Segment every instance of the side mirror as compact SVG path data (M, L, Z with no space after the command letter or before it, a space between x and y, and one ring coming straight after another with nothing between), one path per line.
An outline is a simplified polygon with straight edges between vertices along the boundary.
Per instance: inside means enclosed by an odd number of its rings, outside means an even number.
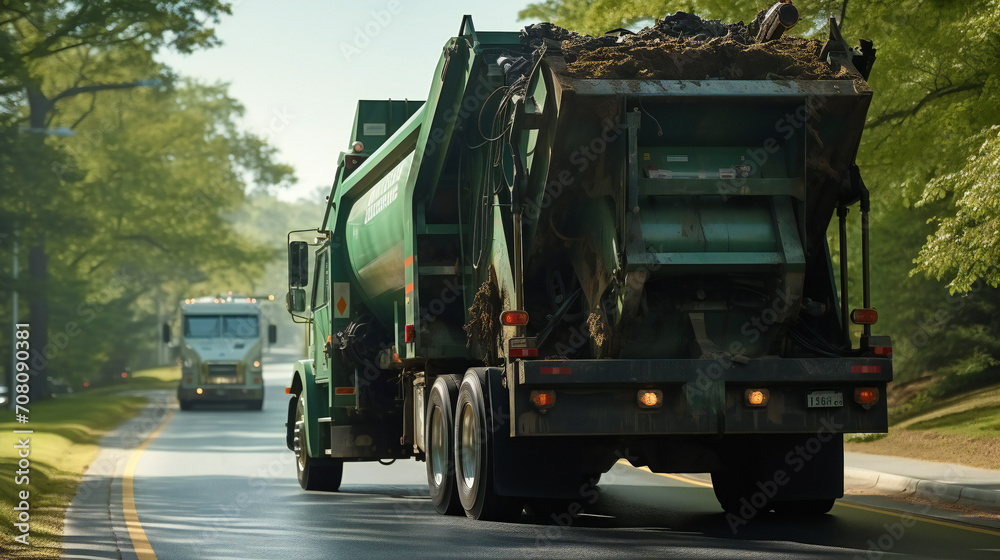
M288 247L288 285L293 288L300 288L308 285L308 244L303 241L291 241Z
M169 324L163 322L161 331L162 341L165 343L169 343L171 338L171 333Z
M286 309L292 313L301 313L305 311L306 303L306 296L304 288L292 288L286 295Z
M277 325L268 325L268 340L269 344L275 344L277 340Z

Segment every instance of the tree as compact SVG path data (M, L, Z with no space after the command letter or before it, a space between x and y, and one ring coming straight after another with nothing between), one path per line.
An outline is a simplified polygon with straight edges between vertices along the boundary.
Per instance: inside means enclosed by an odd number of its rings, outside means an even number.
M21 237L46 240L41 256L54 263L17 288L32 299L32 344L44 354L32 357L44 368L51 362L53 374L66 378L116 377L126 363L138 359L155 344L155 329L159 314L188 293L189 286L228 276L252 283L274 253L236 233L224 216L240 207L247 193L283 187L295 179L289 166L274 163L275 150L258 137L241 131L235 123L243 108L227 94L225 86L200 84L180 79L152 60L153 51L166 44L182 51L216 44L208 25L228 9L221 1L132 1L60 6L56 1L0 9L0 42L14 50L0 48L0 100L10 111L0 117L0 137L10 149L0 160L5 208L18 217ZM77 135L69 139L17 134L16 126L41 124L41 128L71 127ZM156 90L130 88L136 80L158 75L166 87ZM36 302L51 304L52 329L44 328L45 311Z
M81 322L81 331L68 350L58 352L89 364L84 352L99 351L103 359L112 361L104 371L115 376L137 350L151 349L159 310L170 311L175 302L190 295L188 286L212 280L234 289L237 282L251 287L275 252L236 232L226 215L241 208L247 193L287 185L294 180L290 167L274 162L274 149L234 124L243 108L227 94L225 86L181 81L170 91L135 90L118 93L93 109L90 117L77 127L78 135L62 143L68 163L60 167L60 215L74 225L50 232L49 255L60 264L53 278L80 299L76 304L61 305L54 315L54 343L64 323ZM67 105L60 118L73 119L76 111L91 111L88 103L81 99Z
M169 46L182 53L218 43L210 24L217 22L220 13L229 13L229 3L218 0L113 0L98 2L66 2L58 0L8 1L0 9L0 94L4 107L15 109L3 118L2 126L15 126L26 120L30 129L41 132L51 123L55 103L63 99L104 89L83 67L78 70L71 87L57 87L44 71L46 63L66 52L89 48L150 56L158 47ZM48 174L41 172L49 163L58 161L56 150L46 145L39 134L17 143L28 145L18 150L27 156L1 168L31 165L32 169L21 173L22 178L29 178L34 192L32 214L19 216L18 229L32 240L29 250L29 271L35 291L30 298L33 329L34 354L48 345L48 257L45 250L46 228L53 216L48 202L55 199L55 184ZM44 365L33 373L44 377Z

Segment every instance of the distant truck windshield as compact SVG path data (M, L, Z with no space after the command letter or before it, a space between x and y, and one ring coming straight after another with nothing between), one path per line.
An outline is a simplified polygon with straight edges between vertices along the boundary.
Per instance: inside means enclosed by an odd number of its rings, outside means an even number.
M186 315L184 323L184 337L188 339L195 338L257 338L259 334L259 320L257 316L251 315Z

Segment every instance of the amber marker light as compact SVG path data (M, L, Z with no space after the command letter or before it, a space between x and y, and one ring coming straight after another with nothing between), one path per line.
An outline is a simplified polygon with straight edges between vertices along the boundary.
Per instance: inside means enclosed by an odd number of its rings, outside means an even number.
M533 405L540 410L546 410L554 406L555 400L555 393L551 390L533 390L530 394L530 398Z
M878 312L874 309L869 309L862 308L858 309L854 309L850 315L850 320L856 324L875 324L878 319Z
M766 406L769 400L769 390L762 388L755 388L745 390L745 398L744 400L747 407L762 407Z
M642 389L637 392L637 403L640 408L658 408L662 406L663 400L663 395L661 390L649 389Z

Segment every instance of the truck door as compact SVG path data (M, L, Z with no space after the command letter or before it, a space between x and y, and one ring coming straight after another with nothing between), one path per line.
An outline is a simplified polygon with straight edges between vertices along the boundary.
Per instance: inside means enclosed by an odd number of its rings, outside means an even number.
M330 371L329 354L326 350L331 333L330 296L329 247L325 246L317 251L315 274L313 285L312 299L312 310L313 320L312 325L314 341L313 347L314 371L317 379L329 379Z

